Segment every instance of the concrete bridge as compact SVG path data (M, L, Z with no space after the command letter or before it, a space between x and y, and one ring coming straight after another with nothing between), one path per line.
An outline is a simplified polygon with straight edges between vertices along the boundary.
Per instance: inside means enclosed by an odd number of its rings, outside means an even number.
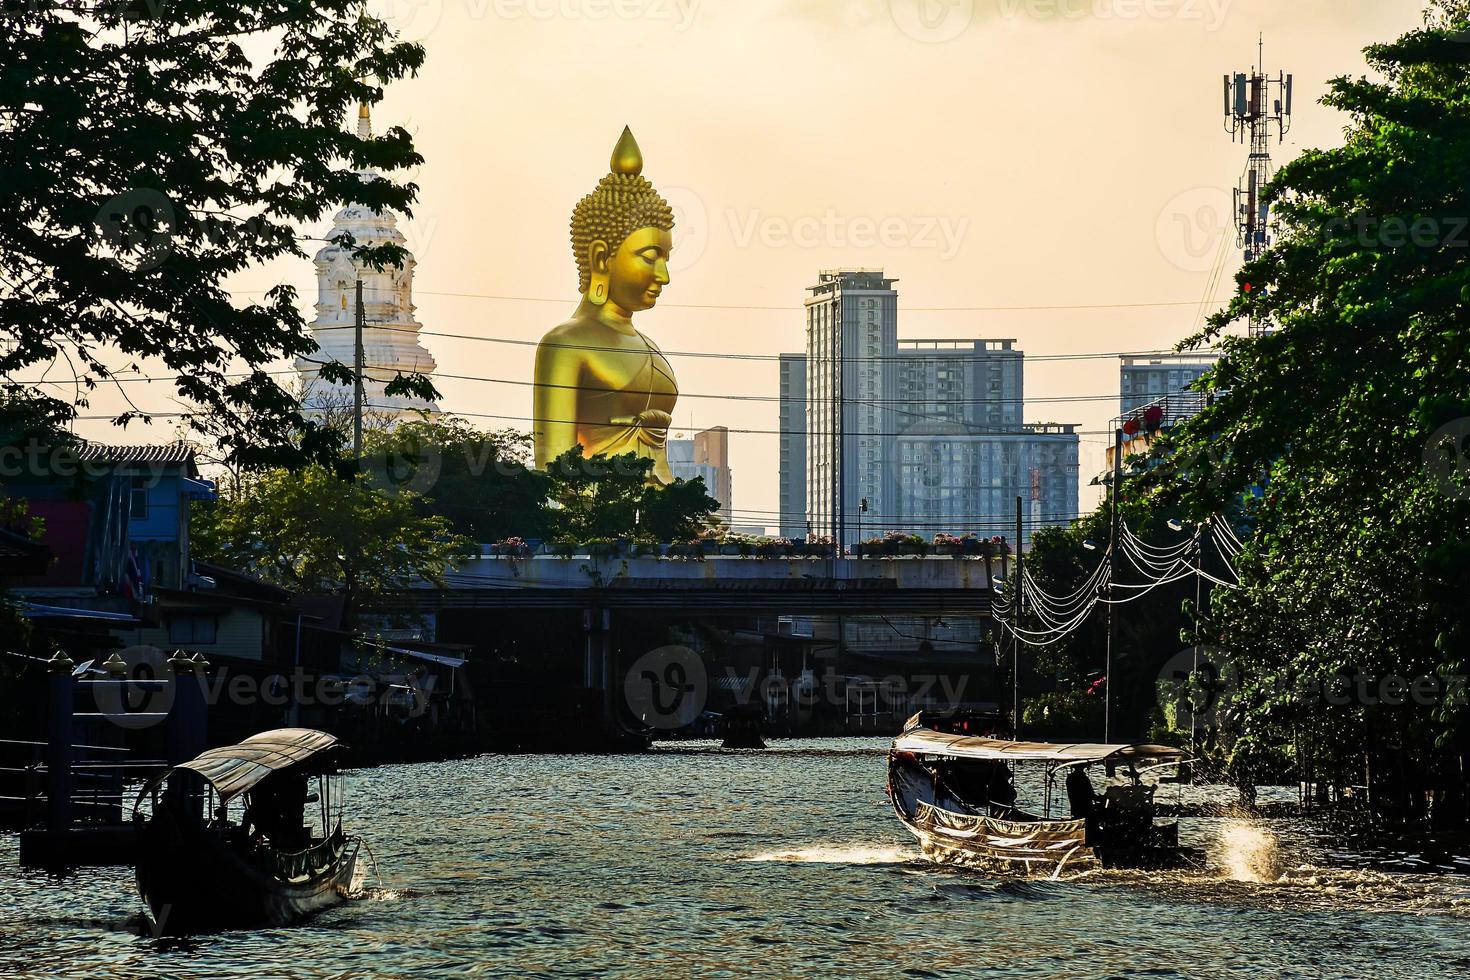
M468 561L451 575L448 589L419 589L409 600L420 608L575 609L676 609L691 613L742 613L828 615L945 614L988 616L993 598L984 560L958 557L834 558L706 556L702 558L598 556L583 554L567 558L545 555L518 557L483 555Z
M640 656L671 641L669 631L715 631L732 643L718 669L795 679L809 669L848 678L846 692L868 675L932 674L947 667L971 676L990 657L987 636L993 596L983 558L949 557L854 558L705 556L698 558L582 554L570 557L481 555L465 562L449 576L444 589L426 585L395 595L383 611L416 614L432 620L437 640L471 645L480 661L499 663L501 672L482 685L496 698L490 713L543 744L557 732L603 731L612 745L628 712L621 704L626 672ZM1003 574L1001 561L992 560L993 574ZM564 694L541 689L561 684Z

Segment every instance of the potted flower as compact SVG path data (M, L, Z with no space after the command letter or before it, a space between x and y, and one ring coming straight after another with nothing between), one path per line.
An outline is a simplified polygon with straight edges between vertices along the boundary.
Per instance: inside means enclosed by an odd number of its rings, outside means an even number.
M809 533L807 537L804 552L808 557L820 558L830 556L834 550L831 536Z
M957 556L963 552L964 542L961 537L941 532L934 535L933 540L934 550L937 555Z
M496 546L496 553L506 557L522 557L531 555L531 550L528 544L521 538L517 536L513 536L500 541Z

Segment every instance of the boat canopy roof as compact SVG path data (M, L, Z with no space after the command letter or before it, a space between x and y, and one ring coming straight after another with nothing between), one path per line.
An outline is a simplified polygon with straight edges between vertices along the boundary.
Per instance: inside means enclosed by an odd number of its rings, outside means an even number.
M235 745L217 747L205 751L194 759L174 768L193 770L214 786L222 801L226 802L255 786L272 773L293 767L337 745L339 740L334 736L320 731L301 728L284 728L259 733Z
M1168 746L1149 744L1063 743L1023 742L945 733L926 728L911 728L900 735L892 744L895 751L960 758L1011 761L1043 761L1057 763L1149 760L1166 763L1182 761L1188 756L1184 751Z

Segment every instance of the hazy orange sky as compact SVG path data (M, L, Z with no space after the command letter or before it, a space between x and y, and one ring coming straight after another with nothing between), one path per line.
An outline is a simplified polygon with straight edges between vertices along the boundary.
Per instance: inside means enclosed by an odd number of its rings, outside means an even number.
M409 129L425 159L417 214L403 226L418 260L415 295L424 329L533 342L574 308L577 280L566 233L571 207L607 171L609 154L624 123L631 125L645 153L645 174L675 205L680 221L665 299L636 322L667 350L770 354L803 348L802 301L819 268L881 266L900 280L900 337L1015 338L1029 355L1171 347L1197 322L1195 305L1059 310L937 310L931 308L1200 303L1247 151L1222 130L1221 75L1254 65L1258 31L1266 34L1266 68L1296 74L1296 126L1274 152L1278 164L1308 147L1340 143L1344 118L1315 104L1331 76L1364 72L1360 49L1419 24L1421 0L390 0L371 5L428 50L423 74L391 88L373 120ZM1026 420L1080 423L1084 509L1097 499L1087 480L1102 467L1106 423L1117 414L1117 361L1100 359L1028 363ZM687 396L777 393L775 362L675 357L682 391L675 427L777 428L777 404ZM776 436L732 435L736 523L777 524ZM427 337L442 372L529 381L533 347ZM451 412L529 416L529 387L440 378L443 408ZM291 281L310 303L315 277L308 261L257 270L235 283L243 292ZM115 432L102 423L78 423L83 435L128 442L164 439L168 426ZM172 410L169 387L129 386L143 408ZM99 392L92 410L111 411L118 399ZM1239 265L1232 240L1225 273ZM1067 403L1039 399L1101 395Z

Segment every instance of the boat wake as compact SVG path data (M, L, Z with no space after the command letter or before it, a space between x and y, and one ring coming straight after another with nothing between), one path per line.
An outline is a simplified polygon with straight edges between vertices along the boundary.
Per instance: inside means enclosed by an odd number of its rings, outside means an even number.
M860 844L816 846L785 850L765 852L740 858L745 862L774 862L866 865L905 864L920 860L921 856L916 850L894 846L877 847Z
M1230 879L1241 882L1266 883L1279 880L1286 870L1276 837L1265 828L1239 821L1230 821L1223 827L1215 844L1209 851L1212 862L1222 868Z
M379 887L366 887L343 894L343 898L350 901L394 901L421 896L426 893L418 890L410 889Z

